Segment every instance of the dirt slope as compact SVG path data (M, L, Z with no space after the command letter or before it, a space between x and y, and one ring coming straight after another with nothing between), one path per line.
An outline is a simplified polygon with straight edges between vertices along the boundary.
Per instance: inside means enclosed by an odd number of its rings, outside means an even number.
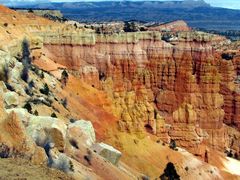
M74 180L63 172L48 168L44 166L38 166L31 164L27 161L22 159L0 159L0 179L3 180L11 180L16 179L33 180L58 180L56 179L63 180Z

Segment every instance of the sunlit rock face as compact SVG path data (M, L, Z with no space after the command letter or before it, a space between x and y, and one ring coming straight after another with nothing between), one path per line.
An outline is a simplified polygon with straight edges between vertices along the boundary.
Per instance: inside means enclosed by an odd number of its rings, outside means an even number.
M169 31L173 32L184 31L191 31L191 29L187 24L185 21L179 20L178 21L174 21L169 23L162 24L158 26L149 27L148 30L157 31Z
M159 32L148 32L124 33L109 35L98 35L90 32L70 34L60 36L57 34L43 37L44 41L44 45L43 50L45 55L57 62L66 66L88 83L94 87L106 91L109 96L112 100L115 106L114 113L120 119L119 124L119 129L123 131L134 132L142 132L146 130L161 137L165 141L172 139L176 140L179 145L188 149L196 154L202 155L207 150L205 145L222 150L226 147L230 146L229 141L230 136L225 135L226 131L223 122L238 127L239 125L238 109L239 105L239 93L234 93L237 85L234 83L236 75L239 70L239 63L230 61L226 61L220 58L212 47L212 45L224 41L224 38L199 32L179 32L167 37Z

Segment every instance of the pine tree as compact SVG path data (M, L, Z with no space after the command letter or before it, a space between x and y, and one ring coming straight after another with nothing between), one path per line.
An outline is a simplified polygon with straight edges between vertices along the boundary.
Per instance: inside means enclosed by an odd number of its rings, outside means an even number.
M30 52L29 45L28 41L25 38L22 43L22 57L23 69L21 75L22 81L23 79L26 83L28 80L29 76L28 72L31 62Z
M164 172L160 177L161 180L180 180L180 176L178 175L174 165L173 163L169 162L164 170Z

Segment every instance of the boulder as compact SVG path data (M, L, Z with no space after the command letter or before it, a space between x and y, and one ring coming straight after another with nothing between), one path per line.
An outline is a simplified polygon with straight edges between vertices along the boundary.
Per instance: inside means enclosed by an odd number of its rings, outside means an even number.
M60 119L44 116L31 116L27 128L27 133L35 140L36 144L42 147L44 147L45 144L49 142L53 142L54 143L56 148L61 152L64 151L65 144L65 140L67 127L64 122L59 120Z
M35 149L33 156L31 158L31 162L34 164L47 164L48 158L43 148L38 146L36 146Z
M27 134L24 126L22 122L14 112L12 112L8 115L3 111L3 116L0 117L0 156L1 158L16 157L20 157L26 159L27 159L36 164L42 164L46 162L47 157L42 148L36 146L36 145L32 139Z
M81 120L79 120L75 122L70 124L68 127L68 131L69 137L73 137L76 141L77 142L81 140L82 140L81 144L83 141L85 145L90 146L95 143L96 139L95 135L95 131L91 122L89 121Z
M81 146L88 147L92 146L93 144L92 140L87 134L83 132L81 128L74 126L76 127L72 127L68 128L67 133L67 137L69 142L72 148L73 147L77 149L81 148Z
M17 106L19 104L19 100L18 95L16 92L6 92L4 95L4 100L7 106Z
M21 74L23 67L22 63L17 61L16 59L14 62L15 67L14 65L14 67L11 71L10 76L11 74L11 78L14 83L19 84L19 79L21 78Z
M122 153L113 147L104 143L98 143L94 144L91 148L92 150L106 159L112 163L112 164L117 165L119 161L119 160L121 157Z
M15 66L11 70L9 74L10 75L11 85L13 85L14 88L17 94L18 93L20 95L25 96L26 94L23 84L19 80L21 79L21 75L23 67L22 63L18 62L17 60L13 60Z
M27 110L28 109L20 108L13 108L11 109L7 109L6 111L9 115L11 112L15 112L13 113L17 114L18 118L23 122L26 127L28 123L31 116L30 112L29 114Z

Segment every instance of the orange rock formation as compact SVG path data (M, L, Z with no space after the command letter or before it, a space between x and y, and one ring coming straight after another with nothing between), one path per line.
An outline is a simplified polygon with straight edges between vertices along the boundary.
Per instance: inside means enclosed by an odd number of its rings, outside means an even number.
M128 33L110 36L96 35L92 33L81 35L76 40L74 35L70 37L64 37L56 41L55 37L45 37L44 50L43 50L47 57L71 69L92 86L106 91L112 99L115 105L115 115L120 118L119 125L120 130L131 132L138 132L147 129L166 140L172 139L176 140L179 145L188 149L196 154L203 155L206 150L207 146L221 150L229 146L230 137L225 136L224 118L227 119L229 115L234 119L229 122L232 125L239 121L234 112L237 107L237 103L228 105L228 98L230 102L238 97L237 93L232 93L236 87L234 83L236 72L232 61L227 61L215 56L215 51L212 46L213 41L222 39L212 35L196 32L180 32L172 36L166 41L162 40L161 33L153 32L144 32L142 33ZM51 38L55 40L53 44Z

